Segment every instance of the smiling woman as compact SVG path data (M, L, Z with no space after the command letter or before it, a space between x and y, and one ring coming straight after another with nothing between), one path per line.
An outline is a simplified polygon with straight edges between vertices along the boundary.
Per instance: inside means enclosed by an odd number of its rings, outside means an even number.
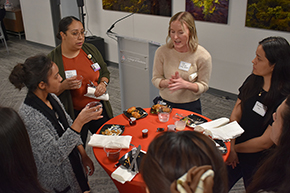
M167 44L158 48L155 54L152 83L157 89L158 87L161 99L173 108L179 108L192 111L201 114L201 107L200 98L201 94L207 91L209 87L208 85L212 69L212 61L211 56L206 49L199 45L196 30L194 18L189 12L179 12L174 15L169 22L168 35L166 39ZM197 74L197 78L189 78L196 74Z
M61 192L70 193L89 191L90 189L87 183L86 175L83 168L86 169L87 174L91 175L94 171L94 167L93 163L86 153L82 145L80 134L83 125L92 120L96 120L102 118L101 111L95 111L99 107L91 108L84 108L80 113L77 119L73 123L69 116L65 111L63 106L55 94L51 93L59 91L62 78L60 77L57 65L44 55L36 55L25 60L24 64L17 64L13 69L9 77L10 82L19 90L25 86L29 89L24 101L19 110L19 114L23 120L28 132L36 165L37 166L38 178L43 188L50 192ZM91 169L88 171L87 167Z

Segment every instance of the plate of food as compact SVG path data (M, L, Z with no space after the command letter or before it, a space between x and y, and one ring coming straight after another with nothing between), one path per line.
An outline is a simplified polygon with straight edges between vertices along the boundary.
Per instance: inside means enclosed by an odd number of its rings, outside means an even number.
M138 148L133 148L133 149L120 158L118 162L115 166L116 167L120 166L121 165L128 169L130 167L131 163L133 160L133 156L137 149ZM143 157L146 153L141 150L136 159L138 168L140 168L140 164ZM135 171L135 168L133 167L132 171Z
M107 124L105 125L104 125L101 129L99 133L103 135L117 136L121 135L124 131L125 127L124 125L111 124Z
M222 140L216 139L214 139L215 142L218 149L222 154L226 154L227 152L227 148L225 144Z
M156 104L152 106L150 110L151 115L152 114L156 114L157 115L160 110L163 112L169 112L169 114L172 110L172 108L170 106L161 104Z
M134 107L129 107L131 108L127 109L127 111L123 111L124 115L129 118L131 117L135 117L137 119L143 118L147 116L148 114L145 110L140 107L138 107L132 106Z
M181 120L185 120L186 121L186 125L189 127L193 128L200 124L207 122L208 122L207 120L202 117L199 116L194 114L191 114L187 116L182 118Z

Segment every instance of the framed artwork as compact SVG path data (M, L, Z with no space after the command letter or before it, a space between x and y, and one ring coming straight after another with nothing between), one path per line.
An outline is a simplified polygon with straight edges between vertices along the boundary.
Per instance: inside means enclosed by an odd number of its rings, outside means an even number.
M246 21L246 26L249 27L268 29L283 31L287 31L290 32L290 4L289 0L248 0L247 8Z
M111 10L128 12L135 13L150 14L154 15L167 16L171 17L172 14L171 9L172 5L171 0L102 0L104 10Z
M190 12L196 20L203 21L207 21L211 22L227 24L228 16L228 14L229 0L202 0L204 1L196 0L186 0L186 11Z

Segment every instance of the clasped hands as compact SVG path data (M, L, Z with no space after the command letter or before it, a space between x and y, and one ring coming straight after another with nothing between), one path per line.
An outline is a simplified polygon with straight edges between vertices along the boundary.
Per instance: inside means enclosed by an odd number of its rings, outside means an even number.
M183 89L187 89L188 88L187 85L188 81L187 81L180 77L179 72L176 71L174 75L172 75L170 79L164 79L162 83L161 87L165 88L169 88L169 90L173 92L177 90Z

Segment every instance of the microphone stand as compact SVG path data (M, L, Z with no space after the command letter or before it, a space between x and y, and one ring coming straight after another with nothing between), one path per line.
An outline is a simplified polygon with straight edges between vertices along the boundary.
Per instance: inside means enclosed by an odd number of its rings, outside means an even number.
M80 19L83 25L83 26L85 30L85 26L84 17L85 15L83 11L84 1L82 0L77 0L77 4L79 8L80 15Z

